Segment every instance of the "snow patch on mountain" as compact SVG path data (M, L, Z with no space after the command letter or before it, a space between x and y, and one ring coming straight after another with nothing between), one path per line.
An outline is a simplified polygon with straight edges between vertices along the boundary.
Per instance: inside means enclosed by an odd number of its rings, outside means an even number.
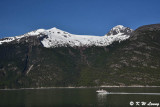
M45 31L45 29L37 29L39 30L32 31L27 33L23 35L12 37L8 37L1 39L0 40L0 45L4 43L8 43L14 41L14 40L18 41L22 38L27 37L41 35L39 34Z
M15 40L15 37L5 37L7 38L0 39L0 45L4 43L7 43L12 41Z
M122 25L118 25L114 27L107 33L108 36L112 35L116 35L120 33L123 35L129 35L132 31L133 33L133 30L127 27L125 27Z
M45 31L45 29L40 29L27 33L27 35L31 36L35 36L40 34L41 33Z

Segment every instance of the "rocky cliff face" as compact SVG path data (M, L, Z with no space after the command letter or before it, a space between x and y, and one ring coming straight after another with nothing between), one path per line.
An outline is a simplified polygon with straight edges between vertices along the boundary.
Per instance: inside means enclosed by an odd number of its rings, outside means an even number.
M42 41L42 40L47 39L52 37L51 42L56 35L50 36L50 37L40 31L36 32L32 32L32 36L26 36L18 40L16 39L10 42L1 42L0 49L0 88L12 88L31 87L35 87L68 86L86 86L109 85L152 85L160 86L160 80L159 78L160 74L160 38L160 25L149 25L143 26L132 32L130 30L126 32L131 32L128 39L119 43L119 41L113 41L111 45L99 46L93 45L79 46L59 45L55 47L51 46L51 48L46 48ZM123 34L123 31L117 30L117 33ZM107 35L109 38L109 34L112 35L116 34L112 32ZM60 37L63 35L59 35Z

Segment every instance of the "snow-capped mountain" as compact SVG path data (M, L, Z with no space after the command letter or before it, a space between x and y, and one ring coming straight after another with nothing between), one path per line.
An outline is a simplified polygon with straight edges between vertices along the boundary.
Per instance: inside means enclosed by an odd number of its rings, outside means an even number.
M111 44L115 41L120 41L118 42L125 40L129 38L131 33L133 30L127 27L125 27L121 25L118 25L113 28L112 28L110 32L103 36L99 36L85 35L78 35L72 34L56 28L55 27L47 30L43 29L39 29L25 34L20 36L10 37L5 38L0 40L0 44L7 43L14 41L17 41L19 44L19 41L23 38L25 38L26 43L28 41L27 38L32 37L42 38L41 39L40 41L44 47L48 48L52 47L71 46L71 47L78 46L106 46Z
M38 87L66 87L97 86L97 84L100 86L115 86L113 85L122 86L160 86L160 56L160 24L155 24L149 25L142 26L138 28L129 35L130 30L126 30L124 26L118 26L114 27L111 31L104 36L94 36L76 35L65 32L56 28L48 29L50 30L41 29L27 33L24 35L13 37L1 39L0 52L0 89L7 89L11 88L15 89L19 88ZM106 45L115 41L119 41L127 39L126 41L120 43L116 42L109 46L100 47ZM89 46L77 47L70 47L73 46L79 46L82 45L89 45ZM57 48L44 48L46 47L55 47ZM69 46L67 47L57 47L58 46ZM98 46L90 46L91 44ZM117 33L113 33L115 30Z
M111 31L107 33L108 36L112 35L116 35L120 33L123 35L129 35L133 30L127 27L125 27L121 25L118 25L114 27L110 30Z

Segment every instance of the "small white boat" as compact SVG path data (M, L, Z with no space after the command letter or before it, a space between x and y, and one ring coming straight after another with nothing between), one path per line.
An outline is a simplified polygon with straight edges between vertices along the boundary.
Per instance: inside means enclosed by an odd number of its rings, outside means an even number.
M100 89L95 92L100 93L109 93L105 90L101 89L100 91Z

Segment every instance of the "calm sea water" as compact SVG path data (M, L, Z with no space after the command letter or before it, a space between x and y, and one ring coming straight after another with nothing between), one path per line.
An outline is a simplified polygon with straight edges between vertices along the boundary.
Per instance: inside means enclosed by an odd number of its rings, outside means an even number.
M129 87L125 88L102 88L112 93L108 94L100 94L96 93L97 88L64 88L44 89L34 89L14 90L0 90L0 107L10 106L11 107L18 106L22 107L41 106L45 107L50 106L55 107L60 106L69 107L80 106L87 107L85 106L104 107L129 107L132 105L138 107L142 107L142 103L146 102L146 103L145 107L158 107L155 105L150 106L146 104L156 104L160 103L160 88L134 88ZM139 104L139 106L137 105L135 104Z

